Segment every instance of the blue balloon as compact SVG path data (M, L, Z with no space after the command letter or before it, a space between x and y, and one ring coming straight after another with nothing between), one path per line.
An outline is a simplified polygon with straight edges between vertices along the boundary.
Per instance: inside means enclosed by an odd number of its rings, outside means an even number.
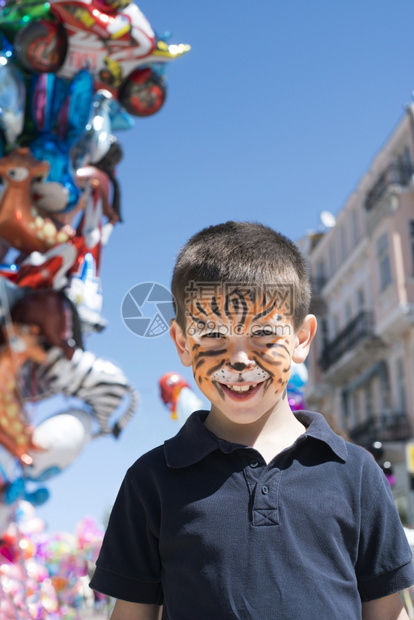
M18 500L23 498L25 495L25 483L22 478L18 478L11 483L6 489L4 496L4 503L10 505L14 503Z
M299 389L305 386L307 382L308 378L308 372L306 367L303 363L299 364L292 362L291 368L291 372L290 377L287 388L290 389Z
M50 496L50 493L48 489L44 487L41 487L32 492L26 492L24 496L25 500L30 502L33 506L40 506L47 502Z
M72 81L59 78L54 74L42 74L32 77L32 115L38 135L30 144L30 148L36 159L49 161L50 167L48 181L60 183L67 194L68 200L63 212L69 212L78 204L81 192L75 183L74 172L70 155L71 148L78 142L85 130L90 114L93 97L93 79L87 70L81 70Z

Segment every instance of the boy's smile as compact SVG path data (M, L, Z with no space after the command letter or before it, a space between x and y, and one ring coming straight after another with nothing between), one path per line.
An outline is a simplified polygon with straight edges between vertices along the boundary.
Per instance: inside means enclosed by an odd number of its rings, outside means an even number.
M232 364L230 361L211 375L210 380L220 395L223 399L227 396L237 401L242 401L246 400L256 393L263 386L265 391L270 385L272 381L272 377L269 372L255 362L255 367L250 370L248 365L241 362L236 362Z

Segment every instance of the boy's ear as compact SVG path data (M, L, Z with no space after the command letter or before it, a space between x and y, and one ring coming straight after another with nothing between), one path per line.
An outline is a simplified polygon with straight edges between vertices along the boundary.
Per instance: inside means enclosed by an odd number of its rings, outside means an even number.
M316 317L310 313L305 318L300 328L297 333L292 358L295 363L301 363L305 361L309 352L310 346L316 332L317 324Z
M182 364L188 367L192 365L192 359L190 350L187 338L182 329L178 324L174 318L170 324L170 335L175 345Z

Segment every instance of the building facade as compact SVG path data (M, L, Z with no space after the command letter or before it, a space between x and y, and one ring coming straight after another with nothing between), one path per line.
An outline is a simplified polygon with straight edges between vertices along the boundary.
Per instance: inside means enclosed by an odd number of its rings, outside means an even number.
M414 120L414 104L408 107L405 114L337 216L335 225L325 231L308 235L298 243L308 260L312 286L312 312L318 317L318 330L308 363L309 379L305 394L308 408L321 411L336 427L344 430L351 440L369 449L375 441L380 441L385 449L383 459L391 462L396 479L393 490L401 515L410 525L414 525L414 504L410 477L407 472L406 447L414 436Z

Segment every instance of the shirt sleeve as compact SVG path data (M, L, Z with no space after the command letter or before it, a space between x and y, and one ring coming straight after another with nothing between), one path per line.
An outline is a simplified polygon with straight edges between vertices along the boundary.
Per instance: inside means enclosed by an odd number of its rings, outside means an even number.
M154 530L150 525L145 503L139 495L128 471L124 479L113 507L98 559L96 563L96 569L90 584L91 588L115 598L131 602L163 605L163 594L160 575L161 571L158 549L158 539Z
M414 568L411 551L397 511L388 481L382 471L372 458L372 463L368 463L368 474L363 488L360 538L356 573L358 581L358 587L362 602L368 601L386 596L402 590L414 584Z

